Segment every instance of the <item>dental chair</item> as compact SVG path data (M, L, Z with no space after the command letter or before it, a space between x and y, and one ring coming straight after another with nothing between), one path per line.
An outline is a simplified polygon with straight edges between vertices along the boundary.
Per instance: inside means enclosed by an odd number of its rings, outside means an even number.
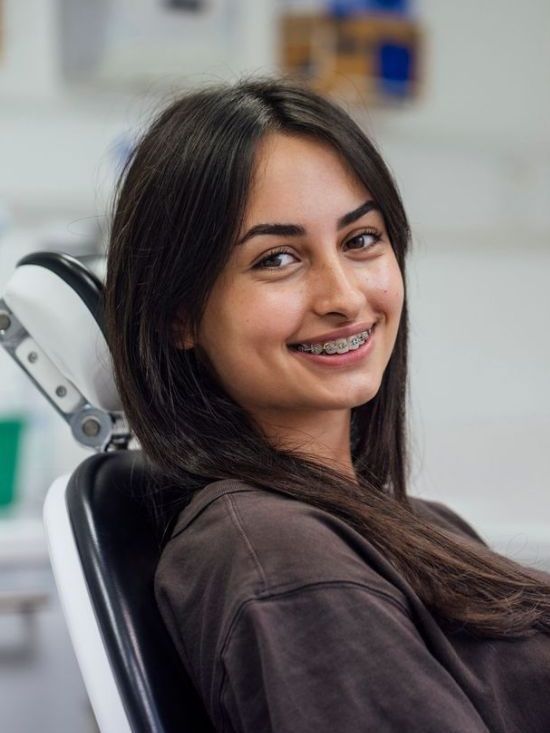
M101 281L77 259L61 253L37 252L20 259L0 301L0 344L25 372L69 426L75 439L93 452L70 474L57 478L47 492L43 514L52 568L68 630L100 733L212 733L214 729L168 635L154 599L153 579L166 527L160 526L147 501L147 492L160 481L139 450L128 448L132 437L125 420L113 378L103 321Z

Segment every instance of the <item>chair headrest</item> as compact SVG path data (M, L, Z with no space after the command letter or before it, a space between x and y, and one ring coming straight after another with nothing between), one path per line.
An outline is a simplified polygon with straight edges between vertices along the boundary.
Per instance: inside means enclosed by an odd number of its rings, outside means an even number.
M109 412L121 412L122 407L114 380L112 363L106 339L103 315L103 285L96 276L71 255L55 252L38 252L28 255L20 260L5 289L4 298L7 305L30 335L44 351L58 369L82 394L93 405Z

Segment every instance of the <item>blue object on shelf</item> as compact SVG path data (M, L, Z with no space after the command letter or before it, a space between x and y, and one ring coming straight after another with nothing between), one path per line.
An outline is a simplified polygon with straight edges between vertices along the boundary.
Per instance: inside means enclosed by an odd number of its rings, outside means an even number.
M327 4L327 9L330 14L336 17L344 18L355 14L367 12L380 13L389 13L403 15L409 15L411 10L411 0L329 0Z
M412 67L413 63L412 52L409 47L390 42L380 44L378 51L379 57L379 83L383 92L394 96L405 96L409 93L412 82Z
M397 13L405 15L409 13L411 9L409 0L371 0L371 2L366 2L365 5L369 5L368 9Z

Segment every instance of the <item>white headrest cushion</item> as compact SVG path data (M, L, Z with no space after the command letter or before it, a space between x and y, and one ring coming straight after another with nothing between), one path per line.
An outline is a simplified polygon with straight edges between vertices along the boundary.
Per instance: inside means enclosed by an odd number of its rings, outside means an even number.
M47 354L66 378L70 380L91 404L109 411L122 411L122 406L114 382L111 356L104 336L94 317L76 291L58 275L44 267L34 264L23 264L16 268L5 289L4 300L28 332Z

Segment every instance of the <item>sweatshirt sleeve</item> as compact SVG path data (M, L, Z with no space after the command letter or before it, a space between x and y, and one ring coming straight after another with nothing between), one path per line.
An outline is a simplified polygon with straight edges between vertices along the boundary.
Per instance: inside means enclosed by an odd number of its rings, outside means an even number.
M235 616L222 651L223 679L220 694L221 716L225 723L222 730L244 733L356 733L366 731L384 731L388 733L489 733L470 701L450 674L429 651L407 612L392 598L361 584L335 581L303 587L294 591L246 601Z

